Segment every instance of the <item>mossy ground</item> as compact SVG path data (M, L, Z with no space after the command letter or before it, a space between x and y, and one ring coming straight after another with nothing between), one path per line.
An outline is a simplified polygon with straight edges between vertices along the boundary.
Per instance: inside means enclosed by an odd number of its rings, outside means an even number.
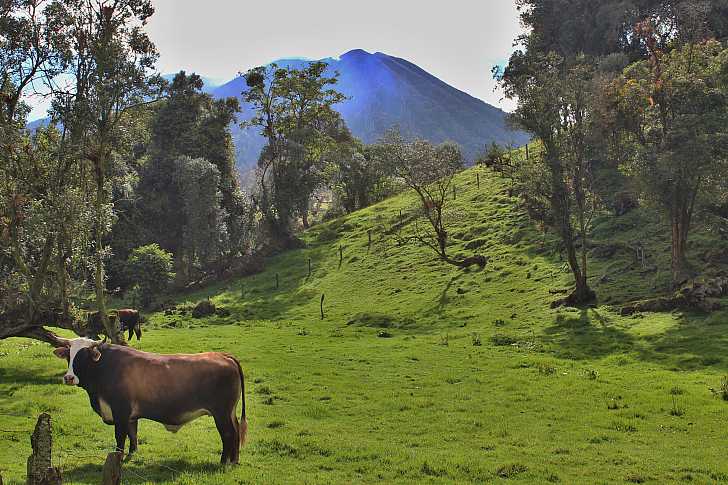
M549 309L553 291L568 288L569 275L559 258L554 236L540 233L497 178L476 167L457 177L456 220L450 231L453 255L479 253L491 257L487 268L464 271L434 260L425 249L382 242L401 217L408 221L418 206L410 193L314 228L303 234L309 247L273 258L263 274L214 286L179 299L179 308L207 297L231 314L196 320L179 313L151 315L142 342L132 344L144 350L169 353L223 350L238 355L246 372L250 435L239 466L223 469L217 465L220 444L211 418L201 418L173 435L154 422L140 422L140 450L125 467L124 483L216 484L221 483L490 483L518 481L525 483L711 483L728 480L725 425L728 404L714 395L728 369L728 314L647 314L622 318L610 303L649 297L668 288L667 229L650 210L638 210L620 218L600 217L594 232L600 244L619 244L613 255L594 259L590 271L601 303L590 309ZM113 443L113 432L92 412L84 391L59 384L65 368L45 344L13 339L0 343L0 469L6 483L23 484L30 434L38 413L51 412L55 429L55 458L68 483L98 484L106 451ZM699 267L703 254L721 244L703 223L692 240L691 259ZM644 264L630 250L640 241L648 255ZM319 304L323 293L325 318L321 320ZM475 170L480 170L480 189L476 185Z

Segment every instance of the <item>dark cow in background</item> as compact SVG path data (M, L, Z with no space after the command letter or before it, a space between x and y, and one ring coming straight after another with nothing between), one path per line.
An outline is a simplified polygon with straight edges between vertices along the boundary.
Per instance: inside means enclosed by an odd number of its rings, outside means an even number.
M117 449L123 453L127 436L130 440L129 455L137 450L137 424L139 419L149 419L163 424L169 431L176 432L185 424L201 416L208 415L213 417L222 441L221 463L238 463L240 448L246 439L247 425L245 406L244 375L238 360L230 354L216 352L188 355L161 355L143 352L129 347L113 345L84 338L67 341L67 346L56 348L53 354L68 361L68 368L63 381L69 385L78 385L87 392L92 408L106 424L114 424ZM242 398L242 409L240 421L235 414L237 404Z
M120 309L115 311L110 312L108 316L110 320L115 320L118 325L121 332L128 332L128 340L132 340L132 335L136 335L138 341L142 336L141 325L143 318L137 310L131 309ZM101 320L101 315L99 311L88 313L87 322L87 336L93 338L97 338L99 334L105 333Z

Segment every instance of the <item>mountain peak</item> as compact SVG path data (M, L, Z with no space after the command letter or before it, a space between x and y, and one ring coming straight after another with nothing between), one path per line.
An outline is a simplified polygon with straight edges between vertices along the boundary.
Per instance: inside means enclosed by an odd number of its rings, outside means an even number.
M345 53L341 56L341 60L342 59L349 57L371 56L372 54L362 49L354 49Z

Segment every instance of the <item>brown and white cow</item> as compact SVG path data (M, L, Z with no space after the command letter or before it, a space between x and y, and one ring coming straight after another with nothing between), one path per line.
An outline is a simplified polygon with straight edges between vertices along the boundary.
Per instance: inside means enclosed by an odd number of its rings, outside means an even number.
M113 345L84 338L69 340L67 346L56 348L53 354L68 361L68 368L63 381L68 385L77 385L87 391L92 408L106 424L114 424L117 449L123 452L127 435L130 440L129 454L137 450L137 423L139 419L149 419L163 424L169 431L176 432L185 424L203 415L213 416L222 441L221 463L238 463L240 448L246 439L247 427L245 408L244 374L238 360L229 354L215 353L164 355L143 352L130 347ZM237 404L242 397L242 410L240 422L235 415Z

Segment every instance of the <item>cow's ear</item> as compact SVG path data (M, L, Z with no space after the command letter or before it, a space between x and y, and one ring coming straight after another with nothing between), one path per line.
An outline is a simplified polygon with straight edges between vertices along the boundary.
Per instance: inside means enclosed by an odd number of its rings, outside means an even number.
M56 348L53 352L55 356L61 359L68 359L70 354L69 349L70 348L63 346L65 347L60 347Z
M101 353L98 347L99 346L94 345L94 346L89 347L89 350L90 356L93 362L97 362L99 361L101 357Z

